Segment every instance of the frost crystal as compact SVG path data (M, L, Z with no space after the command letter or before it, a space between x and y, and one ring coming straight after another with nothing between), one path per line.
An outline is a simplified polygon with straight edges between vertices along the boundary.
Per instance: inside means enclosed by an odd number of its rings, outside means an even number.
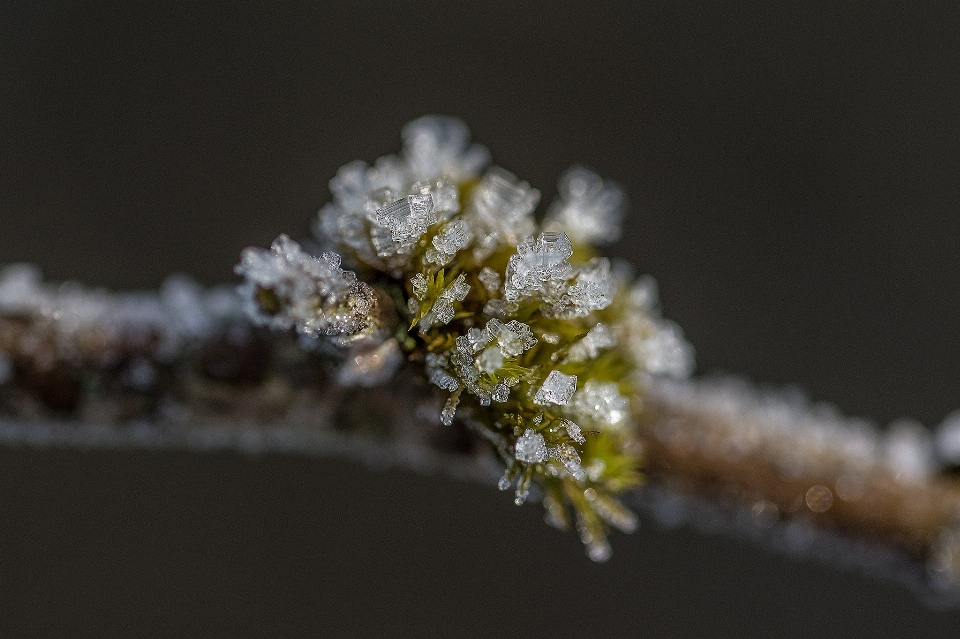
M622 188L612 183L603 181L598 175L582 167L572 167L559 180L559 199L551 207L548 213L546 224L549 228L557 227L566 231L575 241L598 245L613 242L620 238L621 231L620 226L626 207L626 198Z
M584 444L586 440L582 433L581 428L575 423L567 419L560 419L561 422L571 439L578 444Z
M614 347L617 343L612 331L606 324L599 323L588 331L584 337L570 347L565 361L570 362L577 362L588 361L596 358L600 351Z
M613 382L602 382L595 380L588 380L583 388L573 395L570 411L578 419L601 426L620 427L625 423L629 413L629 401L620 394L617 384Z
M285 235L280 235L269 250L249 247L242 252L241 261L234 270L246 280L239 288L246 313L254 323L280 330L287 330L294 327L302 334L312 337L323 335L351 335L370 328L373 322L371 315L376 305L375 292L365 283L359 282L353 272L340 269L340 256L329 252L316 257L304 252L298 244Z
M472 202L472 208L480 234L484 239L478 247L477 258L481 259L492 252L501 241L514 244L521 238L533 233L535 225L532 213L539 200L540 193L505 170L494 167L488 170L474 191Z
M653 334L645 337L641 336L634 338L631 347L646 371L654 375L663 375L680 379L688 377L692 371L694 365L692 348L685 340L681 329L675 324L665 320L659 321Z
M496 339L503 354L508 357L515 357L533 347L537 342L529 326L516 320L512 320L504 324L496 319L489 320L485 329L490 339Z
M543 232L535 241L533 237L527 237L518 245L516 253L510 257L507 268L505 284L505 296L508 301L515 301L523 297L539 293L548 293L548 285L557 282L564 282L573 270L568 260L573 255L572 247L566 235L561 232Z
M428 312L423 315L418 324L421 331L425 331L436 325L444 325L451 321L455 315L454 302L462 301L469 292L470 286L466 282L465 275L461 273L456 279L441 292ZM423 302L427 291L425 278L419 273L412 280L415 298Z
M575 448L568 444L561 444L553 451L552 456L559 461L573 478L579 481L585 479L586 475L581 465L581 460Z
M515 457L518 461L529 464L545 462L548 458L548 452L544 437L530 428L527 428L522 436L517 439L515 446Z
M603 309L610 305L616 290L616 283L610 276L610 262L605 258L594 258L578 269L575 282L560 299L544 311L550 317L564 318L583 317L594 311Z
M401 247L406 248L414 244L427 230L429 226L437 221L432 195L412 195L400 199L376 211L377 221L381 225L391 230L391 240Z
M457 252L466 246L472 239L472 233L463 219L457 219L447 224L432 240L432 247L425 252L425 262L436 264L440 266L446 266L453 258Z
M576 389L577 377L574 375L567 375L553 369L548 375L543 384L534 397L534 403L541 405L551 404L564 405L568 404Z
M463 122L454 118L439 116L424 116L407 124L402 131L402 137L404 142L403 155L407 169L414 180L427 180L443 175L460 182L473 178L490 162L489 152L482 146L469 144L469 130Z
M483 267L479 273L478 278L488 292L492 294L498 291L500 284L500 275L494 270L488 267Z

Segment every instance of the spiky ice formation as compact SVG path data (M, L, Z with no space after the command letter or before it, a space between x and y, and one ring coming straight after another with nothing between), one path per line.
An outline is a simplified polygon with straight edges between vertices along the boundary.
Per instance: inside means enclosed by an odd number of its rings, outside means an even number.
M561 178L558 198L542 228L533 215L541 193L502 168L490 166L487 150L470 142L466 127L457 120L429 115L404 127L402 151L369 164L358 161L344 166L329 184L334 201L322 208L314 228L320 246L328 252L313 257L283 235L270 251L247 249L239 268L247 311L254 321L277 330L296 330L307 340L343 346L353 337L363 335L367 359L350 354L337 379L349 384L383 384L402 359L418 364L425 379L448 395L438 420L447 425L460 418L487 441L506 466L500 488L516 488L515 502L524 503L533 484L539 485L550 522L565 528L575 522L592 559L608 558L607 528L633 529L633 516L617 502L617 495L639 482L639 456L630 446L629 426L651 375L688 375L693 355L678 329L658 316L655 289L648 278L632 284L623 267L597 255L595 245L616 240L625 203L624 191L585 169L573 168ZM365 361L391 363L366 368Z

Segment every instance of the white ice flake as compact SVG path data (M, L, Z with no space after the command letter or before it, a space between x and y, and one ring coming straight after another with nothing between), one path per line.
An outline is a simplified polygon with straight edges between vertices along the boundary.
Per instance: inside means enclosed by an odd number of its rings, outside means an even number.
M584 444L586 440L582 433L581 427L574 422L567 419L561 418L561 422L567 433L573 441L579 444Z
M518 461L529 464L545 462L548 458L548 452L544 437L530 428L527 428L522 436L517 439L515 446L515 457Z
M651 374L683 379L691 374L694 364L693 350L691 345L684 339L682 331L676 324L668 320L658 320L655 325L655 329L651 334L644 336L635 336L632 340L631 347L638 361L645 370Z
M556 227L565 230L575 241L598 245L613 242L620 238L621 231L620 226L626 207L626 198L623 190L615 184L603 180L596 174L582 167L573 167L561 176L559 183L559 198L549 209L546 222L548 228Z
M587 477L581 465L581 460L575 448L568 444L561 444L551 451L551 456L561 463L570 475L579 482Z
M498 291L501 283L500 276L496 271L488 267L483 267L478 275L478 279L483 285L487 292L492 294Z
M474 190L471 202L472 219L475 226L475 234L481 239L475 251L477 259L482 259L494 251L500 243L516 244L519 239L533 233L536 224L532 214L539 200L540 193L508 172L498 167L491 167Z
M555 404L560 405L564 405L568 404L576 389L577 376L573 375L569 375L553 370L548 375L541 387L534 396L534 402L540 405Z

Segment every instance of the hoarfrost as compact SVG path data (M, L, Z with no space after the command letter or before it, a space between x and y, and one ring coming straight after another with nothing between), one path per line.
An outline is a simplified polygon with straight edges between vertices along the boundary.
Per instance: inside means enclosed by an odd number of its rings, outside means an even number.
M572 247L566 235L561 232L543 232L535 241L533 237L527 237L518 245L516 253L510 257L507 268L504 287L505 297L508 301L515 301L523 297L543 292L549 283L565 282L573 270L568 260L572 255Z
M527 428L522 436L517 439L515 446L515 457L518 461L529 464L545 462L548 458L548 452L544 437L530 428Z
M598 245L616 241L621 235L621 224L626 208L626 198L623 190L616 184L603 180L596 174L582 167L573 167L561 176L559 183L559 199L550 206L546 221L547 227L552 228L556 227L565 230L575 241Z
M553 370L548 375L543 384L534 397L534 403L541 405L551 404L563 405L567 405L576 390L577 376L573 375L569 375Z

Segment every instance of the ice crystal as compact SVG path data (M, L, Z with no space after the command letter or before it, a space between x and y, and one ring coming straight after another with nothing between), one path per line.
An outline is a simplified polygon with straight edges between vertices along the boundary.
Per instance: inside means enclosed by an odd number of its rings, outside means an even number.
M495 166L487 171L475 189L471 204L472 217L482 239L474 255L479 259L483 259L495 250L501 243L516 244L519 239L533 233L535 224L532 213L540 198L540 193L508 172Z
M505 283L505 298L511 302L537 293L547 293L551 284L565 281L573 269L568 260L572 255L573 251L569 240L563 232L542 232L536 240L532 237L527 237L518 245L516 253L510 257L507 268Z
M593 424L597 426L620 427L625 423L629 413L629 401L620 394L617 384L613 382L603 382L595 380L589 380L573 396L570 411L576 418Z
M616 346L617 342L615 337L611 329L606 324L598 323L587 332L585 336L571 346L566 357L566 361L571 362L581 362L594 359L602 351Z
M579 455L573 446L564 443L560 445L553 451L552 456L560 462L568 473L577 481L581 481L587 477L581 465L581 460Z
M612 302L616 289L615 283L610 276L610 262L605 258L594 258L578 269L575 281L567 290L560 299L544 310L549 317L568 318L585 316L594 311L601 310L609 306Z
M446 176L457 182L463 182L476 176L490 161L489 153L483 146L470 144L469 130L463 122L457 119L441 116L424 116L407 124L402 130L404 163L413 180L427 180L442 176Z
M583 434L581 428L575 422L562 418L560 420L568 435L573 441L579 444L583 444L586 443L586 439Z
M483 267L478 274L478 279L483 285L487 292L492 294L498 292L500 285L500 275L494 270L488 267Z
M433 199L431 195L409 195L377 210L377 220L380 225L390 229L392 239L400 248L407 249L414 243L426 232L428 227L437 220L435 212Z
M454 257L456 253L468 245L472 238L472 233L466 222L462 219L457 219L445 225L442 231L433 237L432 248L428 248L425 254L425 261L440 266L446 266Z
M518 461L531 464L545 462L548 458L548 452L544 437L532 429L528 428L521 437L518 438L515 447L515 457Z
M596 174L582 167L572 167L559 180L559 198L551 207L547 216L546 225L550 228L558 228L564 230L574 241L597 245L613 242L620 238L621 231L620 226L626 207L626 200L623 190L613 183L604 181Z
M555 404L560 405L564 405L568 404L576 389L577 379L576 375L568 375L552 369L534 397L534 402L540 405Z

